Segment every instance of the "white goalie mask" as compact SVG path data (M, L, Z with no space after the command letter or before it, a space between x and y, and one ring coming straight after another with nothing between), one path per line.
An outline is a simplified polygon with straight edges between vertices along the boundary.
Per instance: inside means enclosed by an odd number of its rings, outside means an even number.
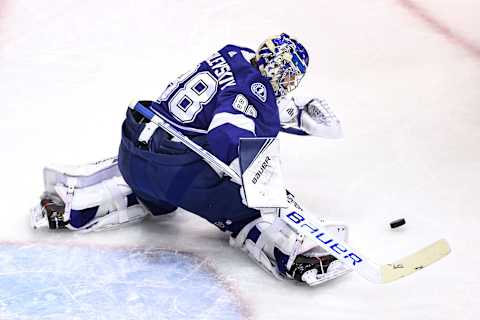
M258 67L263 76L268 77L272 86L276 97L282 97L296 88L305 74L309 61L309 57L307 51L298 41L284 33L280 35L269 38L261 44L256 55L255 60Z

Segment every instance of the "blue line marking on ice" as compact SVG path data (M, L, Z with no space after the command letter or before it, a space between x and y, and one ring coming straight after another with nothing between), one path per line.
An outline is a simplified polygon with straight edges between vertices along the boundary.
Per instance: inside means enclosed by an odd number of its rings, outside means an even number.
M23 245L19 244L0 244L0 319L170 319L243 319L237 299L218 279L213 271L196 257L181 253L154 249L88 247L90 246L59 246L40 244Z

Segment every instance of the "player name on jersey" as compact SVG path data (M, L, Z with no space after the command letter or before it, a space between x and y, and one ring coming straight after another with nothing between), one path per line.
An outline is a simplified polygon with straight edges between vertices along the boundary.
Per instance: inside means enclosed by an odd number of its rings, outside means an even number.
M206 61L213 71L213 72L216 77L222 91L227 87L236 85L236 82L232 72L230 66L225 59L219 52L215 52L212 56L209 57Z

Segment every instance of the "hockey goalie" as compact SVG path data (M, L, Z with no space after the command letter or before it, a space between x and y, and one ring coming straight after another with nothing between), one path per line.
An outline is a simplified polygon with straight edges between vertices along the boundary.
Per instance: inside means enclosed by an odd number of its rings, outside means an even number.
M145 108L163 118L173 127L240 175L245 173L241 165L243 157L254 159L255 155L244 155L256 149L240 147L240 141L250 138L275 138L280 131L291 134L339 139L343 135L339 121L324 99L309 97L294 97L289 94L299 85L309 66L309 56L304 46L286 33L266 39L256 52L248 48L231 45L227 45L169 84L157 101L138 101L129 107L122 128L122 139L117 157L82 166L48 167L44 169L45 190L38 205L31 212L33 228L67 229L77 231L97 231L140 221L148 215L166 215L182 208L203 218L230 235L230 244L241 249L263 268L276 277L311 285L315 285L345 274L349 269L339 260L310 239L299 233L278 217L282 207L253 205L245 184L234 181L214 168L175 137L160 128L136 110L135 106ZM323 221L326 228L343 242L347 240L346 226ZM253 175L261 176L267 171L268 163ZM290 194L289 205L298 205Z

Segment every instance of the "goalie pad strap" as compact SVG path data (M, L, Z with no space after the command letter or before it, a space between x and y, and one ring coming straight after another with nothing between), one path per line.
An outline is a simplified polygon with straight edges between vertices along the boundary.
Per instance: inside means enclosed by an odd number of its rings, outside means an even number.
M123 223L128 221L128 216L126 211L127 207L127 197L122 194L120 188L118 187L119 179L123 179L119 177L115 177L111 179L103 182L106 190L109 192L114 209L118 210L119 219L119 223Z
M77 179L73 177L67 177L66 182L67 189L66 193L66 196L64 200L65 204L64 221L69 221L70 219L71 207L74 194L75 190L75 186L77 182Z

